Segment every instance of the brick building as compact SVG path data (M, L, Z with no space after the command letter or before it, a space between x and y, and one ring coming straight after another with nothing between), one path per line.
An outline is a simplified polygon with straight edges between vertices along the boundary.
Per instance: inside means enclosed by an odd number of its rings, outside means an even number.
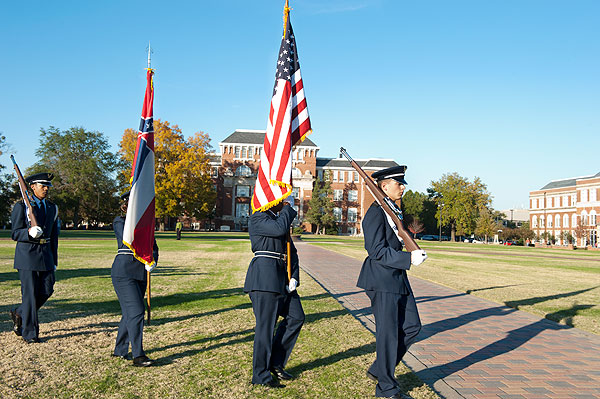
M308 137L294 149L292 157L292 184L298 216L294 223L297 226L302 224L306 231L314 231L313 226L303 221L308 208L308 203L311 197L313 184L317 177L323 178L324 173L331 173L335 207L334 212L339 234L360 234L360 224L365 212L374 200L360 177L347 160L336 158L321 158L317 156L320 148ZM232 230L246 230L249 217L251 213L251 201L265 135L265 130L244 130L238 129L219 143L219 153L211 154L211 167L217 193L215 217L212 221L216 229L228 228ZM360 160L356 162L369 174L381 169L398 165L394 160L374 159Z
M600 173L594 175L553 181L538 190L530 192L530 226L538 237L537 241L544 241L541 236L554 236L557 245L566 245L565 235L569 233L576 239L575 244L580 247L590 246L598 248L598 220L597 216L600 211Z

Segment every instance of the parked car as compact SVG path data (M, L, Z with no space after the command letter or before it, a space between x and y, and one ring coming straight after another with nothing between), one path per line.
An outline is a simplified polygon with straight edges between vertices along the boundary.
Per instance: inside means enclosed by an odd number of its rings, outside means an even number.
M510 246L514 245L518 245L518 243L514 240L507 240L502 244L505 245Z
M435 241L439 239L439 237L435 235L424 235L420 238L423 240L431 241Z

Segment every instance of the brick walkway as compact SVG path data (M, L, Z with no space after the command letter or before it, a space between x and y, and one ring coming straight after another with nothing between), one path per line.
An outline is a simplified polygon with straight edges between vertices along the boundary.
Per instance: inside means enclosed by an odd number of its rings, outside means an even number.
M416 297L423 326L418 342L412 346L404 361L425 382L445 398L493 399L543 399L585 399L600 398L600 337L574 328L570 328L545 319L410 276L412 287ZM301 267L327 290L371 331L375 330L368 297L355 286L362 262L355 259L302 242L297 243Z

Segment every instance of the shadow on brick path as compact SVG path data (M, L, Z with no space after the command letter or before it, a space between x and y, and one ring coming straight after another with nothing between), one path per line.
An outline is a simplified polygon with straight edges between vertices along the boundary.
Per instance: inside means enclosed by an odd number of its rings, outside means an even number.
M418 342L413 345L403 360L425 382L446 398L482 399L487 398L506 399L541 398L600 399L600 336L557 323L548 319L568 321L580 311L596 305L576 304L572 308L547 315L546 319L518 310L520 306L538 303L561 297L567 297L596 288L592 287L583 290L510 302L505 306L411 276L410 281L417 300L423 326ZM296 246L299 253L301 267L317 281L370 331L375 332L375 327L368 297L356 284L362 261L306 243L298 242Z

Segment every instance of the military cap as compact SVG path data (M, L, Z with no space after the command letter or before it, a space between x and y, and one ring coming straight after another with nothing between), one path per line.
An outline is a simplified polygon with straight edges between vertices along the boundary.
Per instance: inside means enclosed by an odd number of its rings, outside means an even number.
M121 194L120 199L124 201L124 200L128 200L128 199L130 195L130 190L126 191L125 193Z
M43 185L52 187L52 185L51 181L54 177L53 173L49 173L43 172L45 173L38 173L27 177L25 180L28 184L33 184L38 183Z
M380 181L388 179L393 179L397 181L402 184L407 185L407 183L404 178L407 167L406 165L399 165L401 166L396 166L384 169L377 171L372 174L372 178L376 180L376 181Z

